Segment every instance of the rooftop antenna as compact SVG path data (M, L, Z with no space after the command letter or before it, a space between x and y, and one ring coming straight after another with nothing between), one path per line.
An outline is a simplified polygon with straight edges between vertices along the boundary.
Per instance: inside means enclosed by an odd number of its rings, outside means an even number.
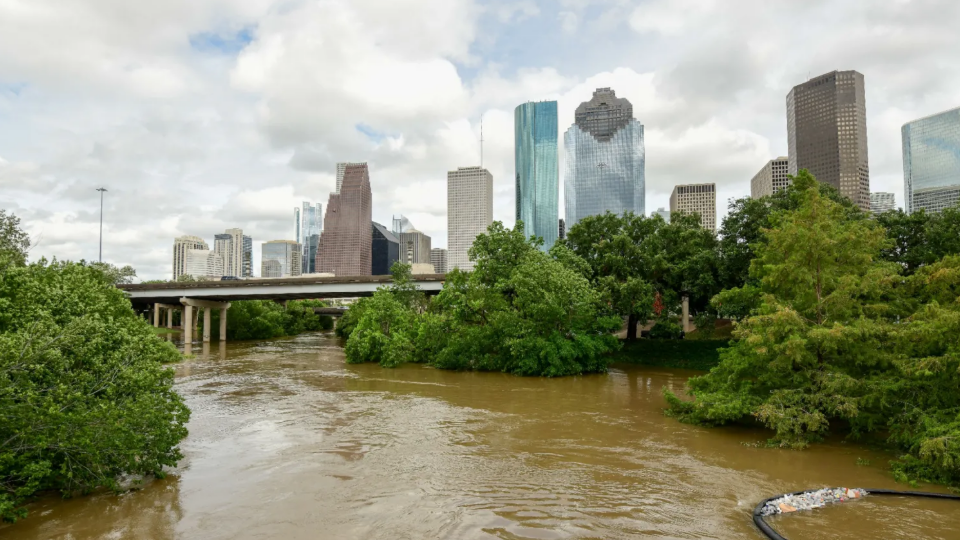
M482 170L483 166L483 116L481 113L480 124L480 167Z

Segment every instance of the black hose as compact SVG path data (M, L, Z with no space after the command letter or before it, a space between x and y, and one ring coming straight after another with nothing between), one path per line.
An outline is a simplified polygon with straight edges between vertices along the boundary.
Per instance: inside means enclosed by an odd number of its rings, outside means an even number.
M771 540L788 540L769 525L765 521L761 511L768 502L781 498L788 495L799 495L818 490L807 490L777 495L766 499L760 502L753 511L753 520L756 526ZM907 491L901 491L882 489L865 489L868 495L881 495L904 496L945 499L960 501L960 495L936 493Z

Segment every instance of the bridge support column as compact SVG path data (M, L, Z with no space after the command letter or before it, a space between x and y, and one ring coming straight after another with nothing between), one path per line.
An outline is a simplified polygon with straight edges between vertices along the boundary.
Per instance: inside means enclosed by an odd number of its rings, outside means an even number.
M209 343L210 341L212 320L210 308L204 308L203 311L204 316L203 335L203 343Z
M220 341L226 340L226 315L230 306L230 302L224 302L194 299L183 297L180 300L186 310L185 319L192 320L192 312L194 308L198 309L202 308L204 313L203 328L203 342L209 342L211 337L212 315L212 309L220 309ZM185 327L184 332L187 331Z
M173 311L172 306L167 306L166 311L166 326L169 330L173 328Z
M160 304L155 303L153 307L154 309L154 317L153 324L155 328L158 328L160 324Z
M192 326L193 320L193 305L185 305L182 318L182 332L185 343L191 343L193 340L193 330Z
M689 310L689 297L685 296L682 299L682 328L684 333L688 333L692 331L692 327L690 323Z
M228 308L221 308L219 316L220 322L220 330L219 335L221 343L227 340L227 316Z

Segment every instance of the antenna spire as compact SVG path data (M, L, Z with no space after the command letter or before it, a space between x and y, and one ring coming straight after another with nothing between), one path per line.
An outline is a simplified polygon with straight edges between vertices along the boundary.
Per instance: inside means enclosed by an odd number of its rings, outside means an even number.
M481 170L483 167L483 140L484 142L483 135L483 116L481 113L480 122L480 164Z

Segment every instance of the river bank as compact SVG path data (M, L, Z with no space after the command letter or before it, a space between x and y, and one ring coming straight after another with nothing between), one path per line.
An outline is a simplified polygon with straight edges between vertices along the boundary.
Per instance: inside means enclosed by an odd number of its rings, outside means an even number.
M844 441L829 441L803 452L753 447L769 433L745 428L708 429L679 423L663 415L662 386L679 392L693 371L619 364L605 374L551 379L487 373L445 371L412 364L395 369L345 364L343 350L333 333L312 333L294 337L193 348L195 355L176 365L177 387L193 411L181 464L166 477L120 497L108 494L64 500L54 497L37 502L26 521L0 527L3 539L191 538L364 539L393 538L512 539L760 538L749 519L755 502L777 493L831 485L898 488L885 466L891 455ZM898 506L868 499L856 509L859 522L846 522L841 508L777 523L798 538L826 538L825 532L841 530L867 538L948 538L960 525L955 506ZM870 512L875 503L885 510L878 517Z

